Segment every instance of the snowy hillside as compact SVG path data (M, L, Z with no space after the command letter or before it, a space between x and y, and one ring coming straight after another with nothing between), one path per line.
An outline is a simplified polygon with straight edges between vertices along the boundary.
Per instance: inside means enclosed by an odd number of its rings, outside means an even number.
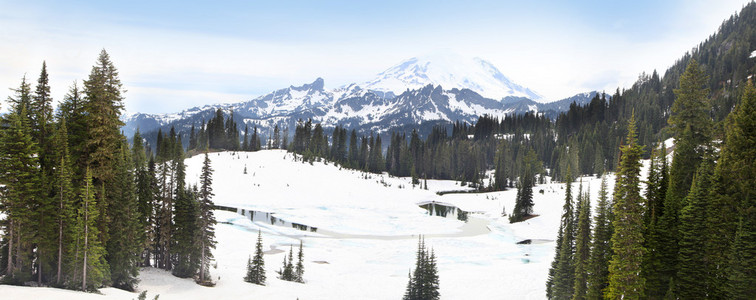
M342 169L332 164L295 162L292 155L283 151L271 151L210 153L214 174L215 203L237 211L215 210L219 223L216 227L217 247L214 253L218 266L210 271L218 285L211 288L199 286L187 279L179 279L162 270L143 269L140 274L139 291L148 290L148 299L159 293L161 299L221 299L253 297L259 299L400 299L407 282L407 273L413 267L418 234L426 234L426 243L438 255L441 299L545 299L545 283L553 252L564 198L564 183L537 185L534 189L534 213L540 216L521 223L509 224L502 211L509 213L514 206L516 190L478 194L448 194L441 197L434 192L464 189L453 181L428 181L429 191L411 186L409 178L397 178ZM0 293L19 299L54 299L71 297L85 299L133 299L138 295L111 288L102 289L103 296L56 289L0 286ZM285 251L302 241L304 245L306 285L278 280L275 273L281 266ZM251 255L258 230L262 230L268 286L257 286L243 281L247 258ZM455 209L445 217L429 215L420 205L432 201L469 212L465 215ZM584 177L572 184L575 192L581 180L595 206L600 180L594 177ZM202 155L187 159L187 182L197 182L203 159ZM516 243L530 238L533 244L521 245ZM615 179L609 177L610 188Z
M428 85L441 86L445 89L469 89L485 97L497 100L510 96L528 98L532 100L541 100L541 96L529 89L515 83L505 76L492 64L480 58L468 58L447 50L441 50L428 54L408 59L378 74L376 78L361 85L365 88L371 90L390 92L398 95L407 90L414 90Z

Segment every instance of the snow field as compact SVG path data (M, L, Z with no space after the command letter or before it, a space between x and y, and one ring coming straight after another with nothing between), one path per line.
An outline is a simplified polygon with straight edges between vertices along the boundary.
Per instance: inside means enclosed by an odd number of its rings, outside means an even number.
M217 248L214 252L217 267L209 270L217 283L215 287L202 287L187 279L176 278L166 271L149 268L141 270L139 291L148 290L148 299L159 293L161 299L223 299L232 298L285 299L400 299L408 281L408 272L413 269L419 233L426 235L426 246L437 254L442 299L545 299L545 283L554 252L554 241L558 230L565 192L563 183L549 183L533 187L534 213L540 216L512 225L502 214L502 209L511 214L517 190L476 194L450 194L439 196L435 192L466 189L454 181L428 180L428 190L412 187L410 178L399 178L344 169L330 163L316 162L312 164L293 160L293 155L281 150L267 150L258 152L225 152L209 154L213 171L215 204L271 213L284 220L319 228L314 232L257 222L233 212L216 210L216 232ZM0 286L0 292L14 299L57 299L61 298L102 299L135 299L137 294L110 288L102 289L100 295L53 289ZM260 286L243 282L247 260L253 253L258 230L262 231L268 286ZM276 279L276 272L292 245L295 257L300 240L304 245L305 285ZM449 204L471 212L468 224L455 219L430 216L417 204L431 201ZM577 196L579 181L591 195L591 203L595 208L601 180L592 175L573 182L573 197ZM186 159L188 184L197 184L204 155ZM533 244L519 246L515 243L532 238ZM609 176L607 180L611 192L615 177ZM646 174L646 161L641 175Z

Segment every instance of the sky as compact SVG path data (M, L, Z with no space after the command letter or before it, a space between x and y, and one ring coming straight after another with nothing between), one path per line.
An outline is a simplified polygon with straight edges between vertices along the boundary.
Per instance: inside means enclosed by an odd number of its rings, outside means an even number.
M322 77L327 89L371 80L379 73L406 59L445 48L464 56L482 58L492 63L510 79L552 100L558 100L578 93L595 90L612 92L618 88L629 88L642 72L658 70L661 74L686 52L716 32L721 23L744 6L748 0L593 1L282 1L66 1L0 0L0 99L7 99L19 85L23 76L36 84L43 60L47 63L53 99L60 101L74 82L86 79L100 51L104 49L110 54L126 90L124 103L127 113L169 113L207 104L241 102L291 85L298 86ZM7 103L1 103L0 110L7 110Z

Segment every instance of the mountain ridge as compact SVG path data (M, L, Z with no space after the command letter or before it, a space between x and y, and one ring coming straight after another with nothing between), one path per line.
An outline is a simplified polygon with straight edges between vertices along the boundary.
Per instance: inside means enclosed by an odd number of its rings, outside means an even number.
M505 97L500 101L484 97L471 90L454 88L449 90L429 84L419 89L408 90L394 97L390 94L368 90L354 84L346 87L331 90L325 89L325 81L319 77L311 83L276 90L270 93L245 102L209 105L191 108L177 113L163 114L147 114L137 113L124 117L124 134L131 137L138 127L142 135L160 129L167 131L172 125L180 132L187 133L192 125L197 126L211 118L217 109L222 109L227 116L233 112L236 121L242 129L246 125L251 128L256 127L264 133L271 130L277 125L293 130L298 119L313 119L314 122L322 123L325 128L340 126L364 132L374 131L380 133L389 131L393 128L430 122L452 122L459 121L472 123L480 116L485 114L500 117L508 115L535 112L554 118L562 111L566 111L571 103L586 104L599 92L582 93L562 100L544 104L524 97Z

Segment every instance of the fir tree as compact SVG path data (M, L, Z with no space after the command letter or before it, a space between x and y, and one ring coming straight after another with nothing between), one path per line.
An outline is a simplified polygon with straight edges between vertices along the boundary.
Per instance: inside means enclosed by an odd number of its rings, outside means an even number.
M58 234L57 241L58 245L57 248L56 285L61 285L63 281L63 268L64 254L68 254L71 241L72 230L75 214L73 204L74 193L72 183L72 173L68 148L68 142L67 129L65 119L61 119L55 137L55 148L59 150L59 163L56 169L56 174L54 186L57 203L57 227ZM70 258L65 259L70 261Z
M277 273L279 274L279 279L287 281L295 281L295 276L293 262L293 251L291 246L290 251L288 255L284 255L284 259L282 267Z
M191 278L196 274L199 269L198 250L196 246L197 229L198 205L195 193L189 189L180 190L176 197L174 212L174 225L173 244L171 248L173 261L172 275L182 278Z
M685 203L680 215L680 223L679 262L677 280L678 296L683 299L697 299L706 298L707 294L705 259L705 243L706 235L702 234L706 229L706 205L708 201L709 193L711 172L713 168L710 159L705 159L700 165L695 177L691 190L686 198Z
M272 145L272 149L276 149L280 148L281 141L279 124L276 124L274 128L273 138Z
M413 283L412 274L410 270L408 273L408 282L402 300L412 300L414 296L416 293Z
M731 259L729 282L729 295L730 299L748 299L756 293L756 273L753 268L756 258L756 222L752 216L756 213L756 206L753 205L754 200L750 199L751 204L743 212L747 217L740 217L740 222L737 229L735 241L733 243L733 247Z
M84 109L85 98L83 97L82 92L75 80L68 92L64 97L63 101L59 105L57 118L60 120L65 118L68 131L68 142L72 168L74 172L74 182L78 182L84 175L83 173L86 168L86 163L87 157L83 155L84 147L84 143L87 137L87 130L86 115ZM74 186L79 185L75 183Z
M86 95L86 100L84 107L87 116L88 132L88 137L86 141L88 160L92 174L94 184L99 185L98 182L108 181L114 177L114 170L112 166L121 143L120 127L124 125L120 118L123 106L122 85L118 76L118 72L106 51L102 50L87 80L84 81L84 91Z
M139 223L140 219L134 185L133 163L131 159L131 152L126 141L124 140L113 164L115 174L110 189L114 201L110 201L108 209L111 213L109 225L111 238L106 245L107 253L106 257L111 269L111 281L112 286L130 291L134 290L138 281L138 268L141 258L142 229Z
M573 262L574 246L574 217L571 190L571 168L568 164L566 178L566 192L560 226L555 249L555 258L549 271L549 276L547 282L547 298L552 299L567 299L571 297L573 293L574 279L574 266Z
M3 202L4 210L8 221L7 228L4 232L7 236L8 243L7 250L7 268L5 280L11 283L19 284L30 280L32 275L33 242L36 241L35 232L38 228L37 220L41 195L41 187L39 169L39 163L37 157L37 145L31 137L26 110L26 106L22 103L17 111L13 111L6 115L8 126L4 131L0 145L3 158L0 162L4 171L0 176L5 187Z
M418 248L416 255L416 262L414 274L410 273L409 281L403 299L408 300L436 300L440 298L439 287L439 280L435 254L432 250L430 255L425 247L425 245L423 237L419 237Z
M507 185L506 179L505 168L506 161L505 158L506 150L505 143L501 142L497 148L496 157L496 161L494 177L494 184L493 189L497 191L505 190Z
M532 197L533 177L530 170L526 169L523 175L519 184L517 196L515 205L512 216L510 216L510 223L519 222L524 220L524 219L532 214L532 210L533 204Z
M612 254L611 237L613 233L612 224L613 217L612 214L612 204L608 196L606 177L603 175L599 194L596 217L595 217L589 270L587 299L603 299L604 291L608 285L608 278L609 272L608 267Z
M756 264L756 214L756 89L753 85L748 85L739 105L736 109L727 127L726 145L722 152L723 159L727 162L725 166L730 172L722 172L733 184L734 189L729 193L732 197L739 200L737 204L738 216L735 239L732 243L731 255L729 269L729 283L727 289L730 299L745 299L756 294L756 270L752 267ZM726 229L728 225L724 225L720 230Z
M51 138L53 126L53 119L52 98L50 94L49 78L47 71L46 62L43 61L42 68L31 104L28 108L32 118L31 123L32 135L39 147L39 151L38 155L44 177L53 177L53 167L57 163L54 158L54 151ZM49 190L52 187L44 187ZM50 180L42 179L46 182Z
M709 90L707 86L708 77L704 72L695 59L691 59L680 79L680 84L679 88L674 90L676 97L671 109L671 114L668 120L669 125L677 137L682 136L683 131L689 127L692 132L691 142L696 145L700 145L711 140L711 117L709 116L710 106L708 98Z
M29 108L31 134L38 146L37 154L40 167L40 188L41 188L37 210L36 251L37 259L37 283L41 285L50 278L56 275L56 253L58 249L56 239L59 233L57 226L55 193L52 184L52 180L55 175L54 168L57 164L52 143L52 131L53 127L52 116L52 99L50 92L49 80L46 65L44 60L33 98Z
M294 281L301 283L304 283L303 274L304 274L303 255L303 245L301 240L300 242L297 264L296 263L294 274Z
M707 96L710 91L706 87L707 78L698 64L695 60L691 60L685 71L680 78L680 88L673 90L676 96L668 122L675 135L675 151L670 170L669 184L663 205L663 210L659 226L655 227L663 243L659 244L659 253L661 264L659 274L660 280L652 285L653 290L649 290L648 296L655 297L668 290L669 281L677 275L678 269L679 238L678 229L680 211L683 206L683 201L690 190L691 185L702 156L697 149L711 140L711 119L709 115L710 105Z
M661 216L664 210L663 205L666 194L668 183L668 175L666 155L666 146L662 143L659 148L653 152L649 169L646 192L646 208L644 216L644 222L646 229L644 236L645 246L646 250L642 270L642 275L646 281L646 295L651 298L661 298L668 287L663 285L661 269L663 264L660 253L662 241L660 233L660 222Z
M213 170L210 164L210 160L206 151L200 178L199 209L198 227L199 233L198 242L200 249L200 267L199 282L202 283L209 281L209 263L213 256L211 250L215 248L216 240L215 242L214 226L216 222L213 212L214 206L212 199L214 195L212 185L212 176Z
M139 243L142 248L142 266L150 266L150 259L149 240L151 240L151 229L154 216L153 209L155 196L157 195L156 186L157 184L154 175L154 162L148 162L146 156L143 141L139 129L137 129L133 137L132 148L132 154L134 166L135 188L135 194L139 219L139 223L142 239ZM152 156L149 160L152 161Z
M21 83L17 89L11 89L15 94L15 96L9 96L7 100L10 105L9 110L16 113L16 114L20 114L23 109L23 115L28 123L31 118L29 110L32 104L32 98L33 96L30 83L26 79L25 74L22 78Z
M248 282L260 285L265 285L266 278L265 269L265 265L263 255L263 247L262 242L261 231L258 231L258 237L257 242L255 247L255 251L254 258L249 258L247 266L247 274L244 279L247 283Z
M424 299L428 299L435 300L440 299L440 295L439 290L440 286L436 258L434 250L431 250L430 256L428 258L426 269L426 273L427 273L425 277L427 289L427 293L424 293L425 297Z
M123 137L119 131L123 123L120 118L123 107L122 85L115 67L106 51L102 50L94 67L93 66L88 79L84 81L84 91L86 95L86 100L84 104L85 122L87 129L82 154L85 158L86 165L90 170L94 186L98 187L96 195L101 222L97 222L100 241L107 246L109 239L109 222L112 214L109 210L114 199L109 195L105 194L106 190L105 185L112 183L115 173L114 163L119 153L119 148Z
M104 259L105 253L105 249L100 242L97 223L102 221L95 198L95 188L92 183L91 173L87 168L85 179L81 189L81 205L79 209L78 218L77 222L78 226L77 232L80 236L77 238L82 241L81 253L74 256L81 258L81 262L77 262L78 267L81 271L81 290L93 290L101 286L109 272L107 264Z
M574 259L575 271L573 293L572 299L587 299L587 286L590 269L589 262L590 258L591 232L591 225L590 198L588 192L581 197L582 203L578 206L580 207L577 220L576 243L576 250Z
M643 202L640 193L639 178L642 147L637 144L636 124L633 116L629 121L626 145L621 148L622 154L620 162L620 168L617 173L617 180L614 190L614 213L612 243L613 255L609 265L609 284L607 297L611 299L638 299L644 297L645 281L640 275L643 255L645 250L643 246Z
M249 130L247 125L245 125L244 135L243 139L242 148L243 151L252 151L249 140Z

